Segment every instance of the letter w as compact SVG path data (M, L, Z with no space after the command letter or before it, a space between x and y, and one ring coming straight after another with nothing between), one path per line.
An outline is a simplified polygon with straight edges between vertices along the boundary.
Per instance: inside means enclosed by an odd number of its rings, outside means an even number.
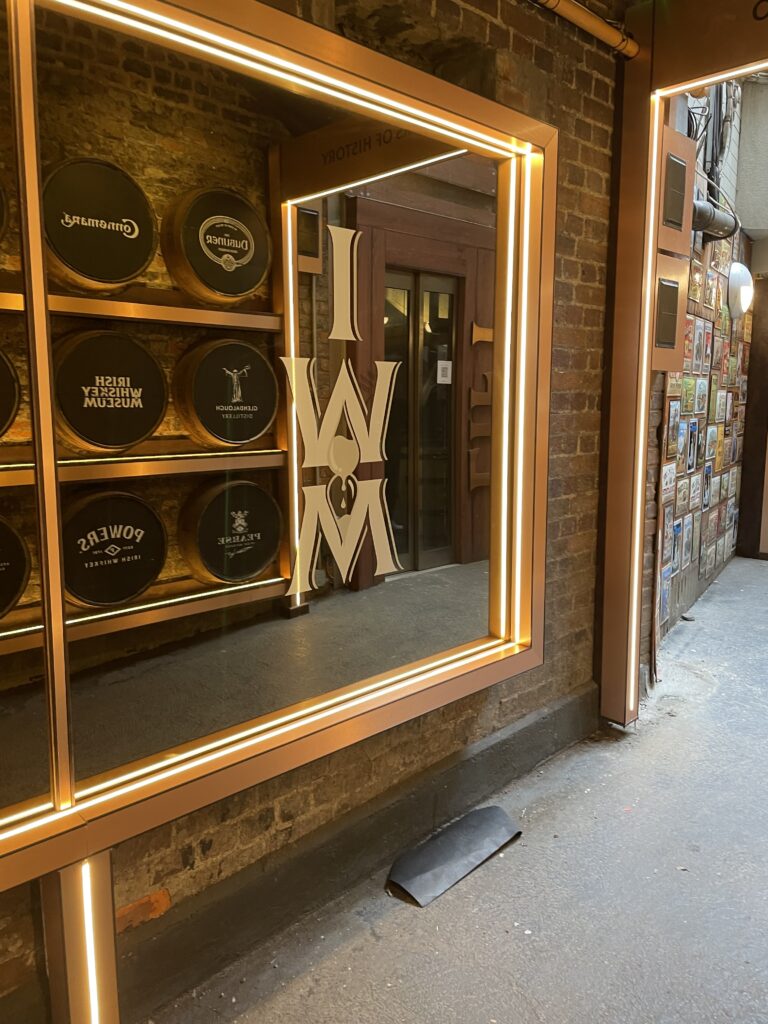
M314 360L305 357L295 358L282 357L295 405L304 447L303 467L323 467L328 465L330 447L343 418L357 443L362 464L385 460L384 444L390 413L396 376L401 364L393 362L375 362L377 375L370 415L348 359L344 360L325 411L321 417L314 379Z

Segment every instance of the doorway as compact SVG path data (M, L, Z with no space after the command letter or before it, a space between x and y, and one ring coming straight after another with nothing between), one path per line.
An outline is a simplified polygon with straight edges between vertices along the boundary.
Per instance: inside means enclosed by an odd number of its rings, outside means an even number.
M455 454L454 450L455 392L454 369L457 327L458 278L405 270L387 269L385 282L384 359L402 363L396 380L386 444L386 495L399 559L404 570L419 571L455 562L454 534Z

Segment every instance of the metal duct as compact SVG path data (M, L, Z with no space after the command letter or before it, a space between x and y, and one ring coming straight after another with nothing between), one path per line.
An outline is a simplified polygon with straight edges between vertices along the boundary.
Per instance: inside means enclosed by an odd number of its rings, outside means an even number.
M694 201L693 208L693 231L702 231L715 238L728 238L734 235L738 229L738 222L736 216L731 212L719 207L708 201Z

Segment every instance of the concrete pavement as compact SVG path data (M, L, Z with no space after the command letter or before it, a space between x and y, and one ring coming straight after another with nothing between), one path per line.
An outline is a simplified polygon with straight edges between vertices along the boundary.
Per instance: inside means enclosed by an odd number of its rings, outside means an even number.
M423 911L384 894L385 868L322 910L299 921L149 1019L160 1024L606 1024L767 1024L768 1016L768 563L735 559L694 608L695 622L680 623L667 638L661 658L662 681L644 708L637 729L608 731L559 755L494 799L522 822L524 837Z

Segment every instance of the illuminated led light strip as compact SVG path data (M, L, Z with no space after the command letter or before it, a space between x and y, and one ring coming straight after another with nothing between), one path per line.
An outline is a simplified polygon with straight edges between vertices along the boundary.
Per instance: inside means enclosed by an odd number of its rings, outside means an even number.
M658 89L655 95L661 98L666 98L734 79L746 77L768 70L768 60L763 60L743 67L732 69L673 86Z
M223 587L192 594L158 600L124 608L68 618L64 621L67 627L103 620L119 618L129 615L168 606L195 602L222 595L245 591L255 591L264 587L285 582L282 576L256 582ZM42 623L6 631L0 633L0 640L42 631Z
M163 607L197 601L226 594L259 589L271 585L285 582L281 577L256 582L223 587L194 594L169 598L134 606L66 619L66 626L72 626L107 619L117 618L132 614Z
M452 121L433 113L428 113L391 97L384 97L373 91L278 56L181 21L121 0L101 0L101 4L97 6L76 0L53 0L63 5L84 8L102 16L107 16L104 5L122 11L139 19L141 27L148 28L144 21L149 20L174 30L181 30L214 44L217 48L223 47L255 58L269 65L301 74L302 83L306 77L331 88L325 91L340 89L371 102L378 108L386 106L415 118L421 123L429 122L456 131L456 124ZM471 127L462 127L461 131L470 137L504 150L500 155L525 152L525 147L503 141ZM290 81L297 81L291 76ZM310 87L311 83L303 82ZM338 95L334 90L331 94Z
M287 283L287 311L286 320L287 348L290 361L291 387L291 395L288 402L289 416L289 463L290 469L289 480L291 495L291 541L294 560L294 571L299 570L300 532L300 493L301 471L299 464L299 430L296 406L294 397L297 391L295 363L299 351L298 344L295 308L295 270L293 232L293 211L291 201L283 205L283 215L285 242L285 260ZM290 604L296 608L300 602L300 595L292 595Z
M229 458L246 459L250 456L268 455L273 456L286 454L282 449L254 449L245 451L199 452L187 453L155 454L129 456L78 458L59 459L57 464L61 467L83 465L103 465L151 462L180 461L191 459L210 459L219 460ZM7 467L0 467L1 470Z
M505 637L508 632L509 581L508 577L509 515L509 489L510 427L512 326L513 304L513 286L515 259L515 230L517 199L517 160L511 160L508 165L509 181L509 214L507 228L507 250L506 255L507 273L504 298L503 330L504 346L503 352L502 423L501 439L502 453L502 471L500 489L501 494L500 579L499 605L500 613L500 627Z
M50 801L27 808L10 815L0 818L0 828L17 821L37 815L45 811L51 809L55 805Z
M129 10L137 17L129 17L81 0L51 0L52 3L88 14L162 39L171 41L198 52L217 57L265 76L288 82L309 91L317 92L361 108L462 142L505 158L522 150L511 143L506 143L470 129L460 128L446 119L419 111L405 104L347 84L331 76L309 71L300 65L233 42L225 38L132 5L121 4L116 0L106 0L111 6ZM161 21L174 29L169 30L150 23L152 20ZM253 55L256 59L239 56L234 49ZM201 42L193 36L213 40L215 45ZM327 86L320 79L333 84ZM282 67L293 69L285 72Z
M348 189L356 188L424 167L467 154L468 149L459 149L435 157L429 158L361 179L344 185L340 187L336 187L290 200L288 205L297 205L329 196Z
M183 763L163 762L163 770L120 787L92 796L88 799L81 799L74 805L0 833L1 842L79 813L130 793L139 791L150 785L176 777L185 772L214 762L225 754L238 753L288 733L300 726L317 724L324 721L339 709L352 710L369 702L381 694L393 694L415 683L425 682L441 673L449 664L455 669L468 668L492 653L504 656L519 649L517 644L493 638L480 644L469 654L441 659L431 665L429 669L400 674L385 683L373 683L345 696L324 702L311 714L301 718L301 712L294 712L272 722L226 739L205 744L186 755ZM77 795L95 792L96 787ZM239 735L245 735L244 739L238 741ZM109 786L115 785L115 780L111 780ZM219 749L226 744L226 750Z
M514 569L515 609L514 641L520 643L521 623L523 556L523 520L524 516L523 501L525 462L526 387L528 334L530 235L531 231L531 154L524 158L524 185L521 266L521 279L518 380L517 385L517 413L515 511L515 565Z
M640 387L637 412L634 490L631 549L629 656L627 687L627 710L629 715L634 715L638 707L639 646L645 503L645 454L647 441L652 308L654 291L653 282L656 248L656 211L659 168L658 169L662 105L658 93L651 96L651 145L649 199L646 227L646 248L644 272L644 289L641 332L641 357L639 371Z
M98 977L96 958L96 949L93 910L93 900L91 870L90 862L86 860L81 866L82 898L83 922L85 946L88 989L88 997L90 1012L90 1024L99 1024L100 1020Z

